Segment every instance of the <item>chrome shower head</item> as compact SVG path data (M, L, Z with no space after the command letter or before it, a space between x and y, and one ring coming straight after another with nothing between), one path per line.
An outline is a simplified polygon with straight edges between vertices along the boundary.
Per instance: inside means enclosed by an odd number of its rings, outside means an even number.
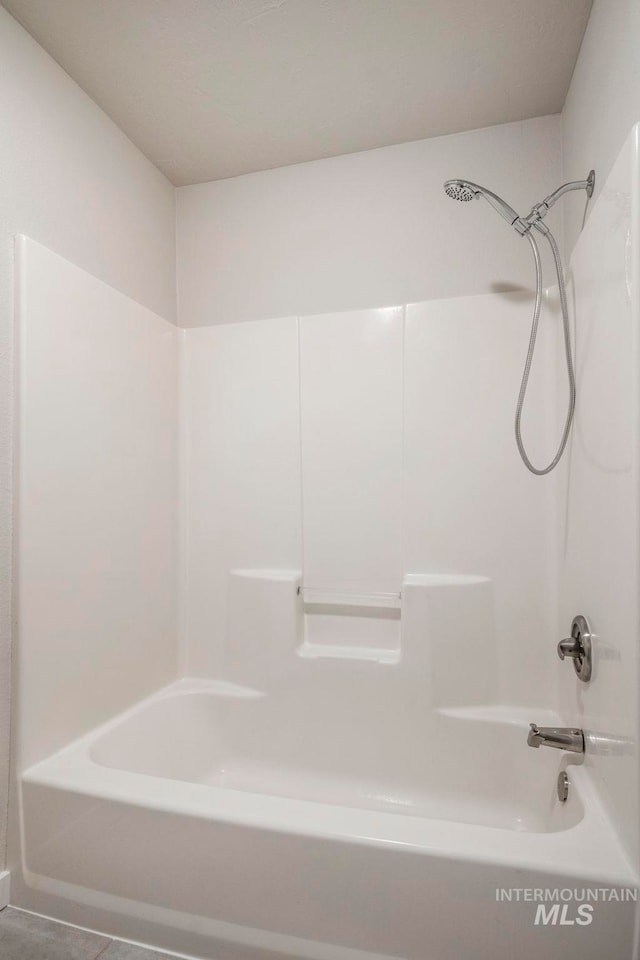
M444 183L445 192L448 196L455 200L466 202L473 200L476 195L467 183L461 180L450 180Z
M451 199L467 202L481 196L511 225L522 235L530 229L530 225L525 223L513 209L501 198L491 191L474 183L461 179L453 179L445 182L444 187L446 193Z

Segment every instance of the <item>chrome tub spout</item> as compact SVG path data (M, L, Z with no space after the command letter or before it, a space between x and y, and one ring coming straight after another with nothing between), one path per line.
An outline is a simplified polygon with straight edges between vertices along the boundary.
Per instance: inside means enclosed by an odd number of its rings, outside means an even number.
M572 728L538 727L535 723L531 723L527 740L528 746L536 748L546 746L577 753L584 753L585 749L584 735L582 729Z

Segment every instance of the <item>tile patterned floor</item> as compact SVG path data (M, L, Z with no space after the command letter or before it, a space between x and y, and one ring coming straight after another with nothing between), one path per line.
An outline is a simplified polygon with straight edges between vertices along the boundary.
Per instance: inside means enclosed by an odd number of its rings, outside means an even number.
M37 916L8 907L0 912L0 960L99 960L166 960L168 955L138 947L51 921Z

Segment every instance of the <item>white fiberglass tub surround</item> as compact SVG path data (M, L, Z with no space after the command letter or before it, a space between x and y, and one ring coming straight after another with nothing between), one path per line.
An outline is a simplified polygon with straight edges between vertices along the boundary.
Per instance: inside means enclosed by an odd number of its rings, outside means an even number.
M112 929L127 934L148 922L156 942L206 957L283 956L318 958L402 957L429 960L506 957L503 946L517 938L521 958L600 957L606 948L627 949L633 917L628 904L602 904L588 934L576 927L557 928L549 939L534 924L535 904L496 903L496 888L631 885L632 874L584 770L561 752L526 748L527 713L454 701L461 657L473 672L477 648L466 618L479 625L491 608L491 583L483 578L410 577L403 583L399 656L393 661L384 647L306 647L305 619L324 614L306 611L296 572L242 571L237 576L244 590L241 641L252 686L234 681L180 680L24 773L22 783L27 882L41 893L61 896L111 915ZM554 781L565 768L572 784L566 804L558 802ZM253 620L254 647L277 651L272 657L249 657L248 617ZM424 623L434 628L434 643L424 644ZM231 655L227 673L242 673ZM424 678L438 676L437 689Z
M28 265L21 286L21 392L18 607L20 626L13 896L15 904L84 926L210 960L514 960L632 960L633 903L597 902L591 924L535 925L536 902L496 900L497 889L571 890L634 886L637 795L637 523L637 440L630 425L637 406L637 280L632 275L638 153L635 139L609 192L603 191L611 226L584 237L575 282L579 292L596 283L603 298L584 327L586 304L577 297L577 370L592 377L588 405L579 390L570 473L540 480L523 473L510 433L530 303L495 295L349 315L224 325L183 336L184 498L178 498L178 332L30 240L19 250ZM554 644L578 611L592 617L598 636L593 681L585 689L555 656ZM587 741L585 758L525 744L529 722L583 726ZM553 618L558 484L570 490L562 625ZM555 400L541 377L530 394L531 431L544 446ZM189 505L183 526L182 617L178 618L178 503ZM609 469L610 420L624 424L620 468ZM571 784L566 804L556 798L556 777L566 769ZM555 352L544 347L537 359L548 380ZM603 429L598 459L588 430L596 420ZM601 340L615 347L603 378ZM593 537L592 504L606 521ZM183 670L176 670L176 638L180 633ZM603 556L617 562L603 574Z

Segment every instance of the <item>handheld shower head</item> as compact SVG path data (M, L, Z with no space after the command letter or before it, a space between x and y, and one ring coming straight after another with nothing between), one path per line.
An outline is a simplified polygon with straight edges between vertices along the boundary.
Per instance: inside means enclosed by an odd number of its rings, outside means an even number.
M455 200L466 202L473 200L477 195L465 181L459 180L450 180L445 182L444 187L446 194L451 198Z
M561 459L567 443L573 420L576 398L576 388L572 352L570 325L562 264L560 255L555 239L543 220L549 210L560 197L568 191L584 189L590 198L593 193L596 173L592 170L585 181L574 181L564 184L540 203L535 205L526 217L522 218L504 200L488 189L463 179L451 179L444 182L444 190L449 197L455 200L466 202L481 196L522 236L526 236L533 253L536 276L536 296L528 350L516 407L515 430L517 447L524 464L531 473L542 476L552 471ZM535 467L529 459L522 437L521 419L535 348L542 303L543 278L540 255L533 228L546 237L553 255L558 283L563 325L569 396L566 419L561 439L555 455L549 464L542 468Z
M445 182L444 187L446 193L451 199L467 202L478 197L483 197L521 236L530 229L530 225L525 223L513 208L508 205L504 200L488 189L466 180L460 179L452 179Z

